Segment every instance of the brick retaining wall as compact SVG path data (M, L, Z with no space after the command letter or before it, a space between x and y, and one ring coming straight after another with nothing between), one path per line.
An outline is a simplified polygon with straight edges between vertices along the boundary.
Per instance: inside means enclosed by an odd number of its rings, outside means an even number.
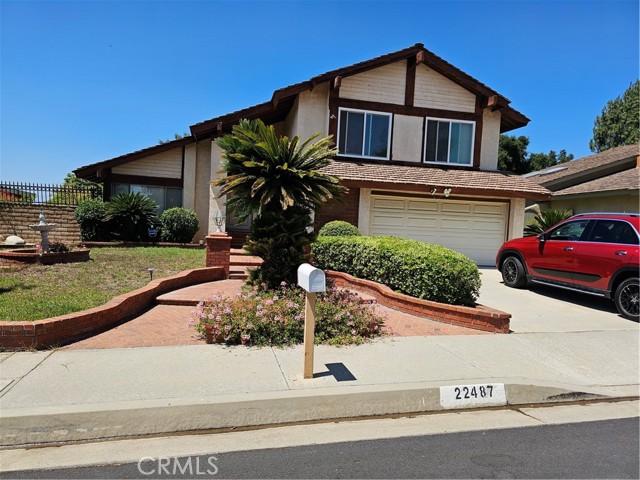
M336 286L369 294L375 296L379 304L402 312L419 316L443 323L496 333L509 333L509 327L511 314L481 305L469 307L444 304L420 299L395 292L386 286L372 281L360 279L345 273L327 270L327 277L333 279Z
M71 245L78 245L81 241L80 227L74 216L75 206L18 205L10 204L1 204L0 209L0 243L4 243L4 238L10 235L17 235L28 243L35 244L40 243L41 239L40 233L30 229L27 225L39 223L39 216L40 212L44 213L46 222L56 224L56 228L49 233L49 242L60 242Z
M223 279L225 269L216 267L190 270L182 272L174 276L155 280L140 289L115 297L104 305L83 311L32 322L14 322L4 321L0 322L0 350L13 350L56 346L87 337L117 325L131 318L154 303L157 296L167 292L188 286Z

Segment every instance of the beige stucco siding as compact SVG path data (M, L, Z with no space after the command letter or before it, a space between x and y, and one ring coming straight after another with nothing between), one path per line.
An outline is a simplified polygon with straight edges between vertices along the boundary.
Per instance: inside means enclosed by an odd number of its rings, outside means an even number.
M196 181L196 164L197 144L190 144L185 146L184 174L183 183L183 208L195 209Z
M323 136L326 136L328 131L328 117L329 109L328 105L329 89L329 84L325 83L315 87L313 90L300 93L292 109L284 123L282 133L290 137L298 135L303 142L314 134L319 133Z
M420 107L473 113L475 110L475 95L421 63L416 70L414 105Z
M630 191L629 194L612 193L611 195L594 194L591 198L583 196L564 199L560 198L554 198L546 208L561 210L569 210L576 214L580 213L599 212L615 212L640 213L639 196L636 191L633 195Z
M209 186L211 175L211 140L206 139L197 143L196 156L195 193L195 210L197 214L200 228L195 237L196 241L202 239L208 234L209 216L209 204L210 190Z
M480 163L481 170L497 170L500 128L501 112L491 112L488 108L483 112L482 133L482 145Z
M422 132L424 119L419 117L400 115L394 115L393 120L393 132L392 159L398 161L421 162L422 142L423 135Z
M355 75L343 78L341 84L339 94L341 98L345 98L366 101L380 102L403 105L405 98L406 70L406 60L403 60Z
M515 198L510 200L509 216L509 220L507 234L507 240L523 237L525 211L524 213L525 205L525 199Z
M112 168L112 173L116 174L168 178L181 178L182 170L182 146L168 151L156 154Z

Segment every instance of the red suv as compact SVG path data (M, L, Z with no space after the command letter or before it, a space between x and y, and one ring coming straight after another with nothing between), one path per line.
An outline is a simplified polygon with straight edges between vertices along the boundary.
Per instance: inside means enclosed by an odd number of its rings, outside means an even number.
M554 226L541 235L516 239L505 242L497 254L496 265L501 272L505 285L515 288L523 288L528 282L548 285L613 299L619 313L627 319L639 320L639 285L640 281L639 248L639 214L594 213L576 215Z

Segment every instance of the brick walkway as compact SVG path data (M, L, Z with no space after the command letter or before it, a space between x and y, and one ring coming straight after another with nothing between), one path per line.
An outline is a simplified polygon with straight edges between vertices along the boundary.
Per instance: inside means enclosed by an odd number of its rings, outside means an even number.
M223 294L231 296L238 292L244 283L244 280L225 280L192 286L158 297L159 304L132 320L107 331L64 347L66 349L91 349L204 344L204 340L199 338L193 327L188 325L194 301L205 299L213 293ZM377 304L376 310L387 318L384 331L393 336L456 335L482 335L488 333L480 331L433 321L420 317L400 312Z

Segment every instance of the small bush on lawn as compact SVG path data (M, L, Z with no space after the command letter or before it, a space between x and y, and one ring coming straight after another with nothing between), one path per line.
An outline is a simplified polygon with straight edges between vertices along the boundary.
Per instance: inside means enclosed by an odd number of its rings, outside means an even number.
M283 283L279 289L268 291L255 286L252 290L240 293L231 298L220 295L213 295L210 300L200 303L192 313L191 323L199 333L204 334L207 327L211 328L215 338L229 345L242 344L260 346L285 346L303 342L304 322L304 290ZM383 318L376 314L373 305L360 303L356 295L346 291L329 287L326 293L318 294L316 308L315 343L324 343L334 345L360 344L368 339L382 334Z
M396 291L415 297L443 303L459 305L473 305L478 295L480 286L480 275L476 264L464 255L441 246L394 237L360 236L362 237L322 237L312 244L312 253L319 268L339 271L361 278L384 284Z
M157 214L157 205L151 198L137 192L135 193L124 193L114 196L107 205L107 216L106 220L111 224L114 235L118 238L125 241L144 241L148 240L148 229L155 225L158 219Z
M335 220L336 221L331 221L326 224L320 229L318 233L318 237L352 236L360 236L361 233L357 227L345 221Z
M166 242L189 243L193 238L199 227L198 217L194 211L189 209L179 207L176 207L165 210L160 216L161 230L161 240Z
M100 200L90 200L80 203L74 212L75 217L80 227L81 233L81 237L83 241L101 241L107 239L108 234L105 222L107 214L107 204Z

